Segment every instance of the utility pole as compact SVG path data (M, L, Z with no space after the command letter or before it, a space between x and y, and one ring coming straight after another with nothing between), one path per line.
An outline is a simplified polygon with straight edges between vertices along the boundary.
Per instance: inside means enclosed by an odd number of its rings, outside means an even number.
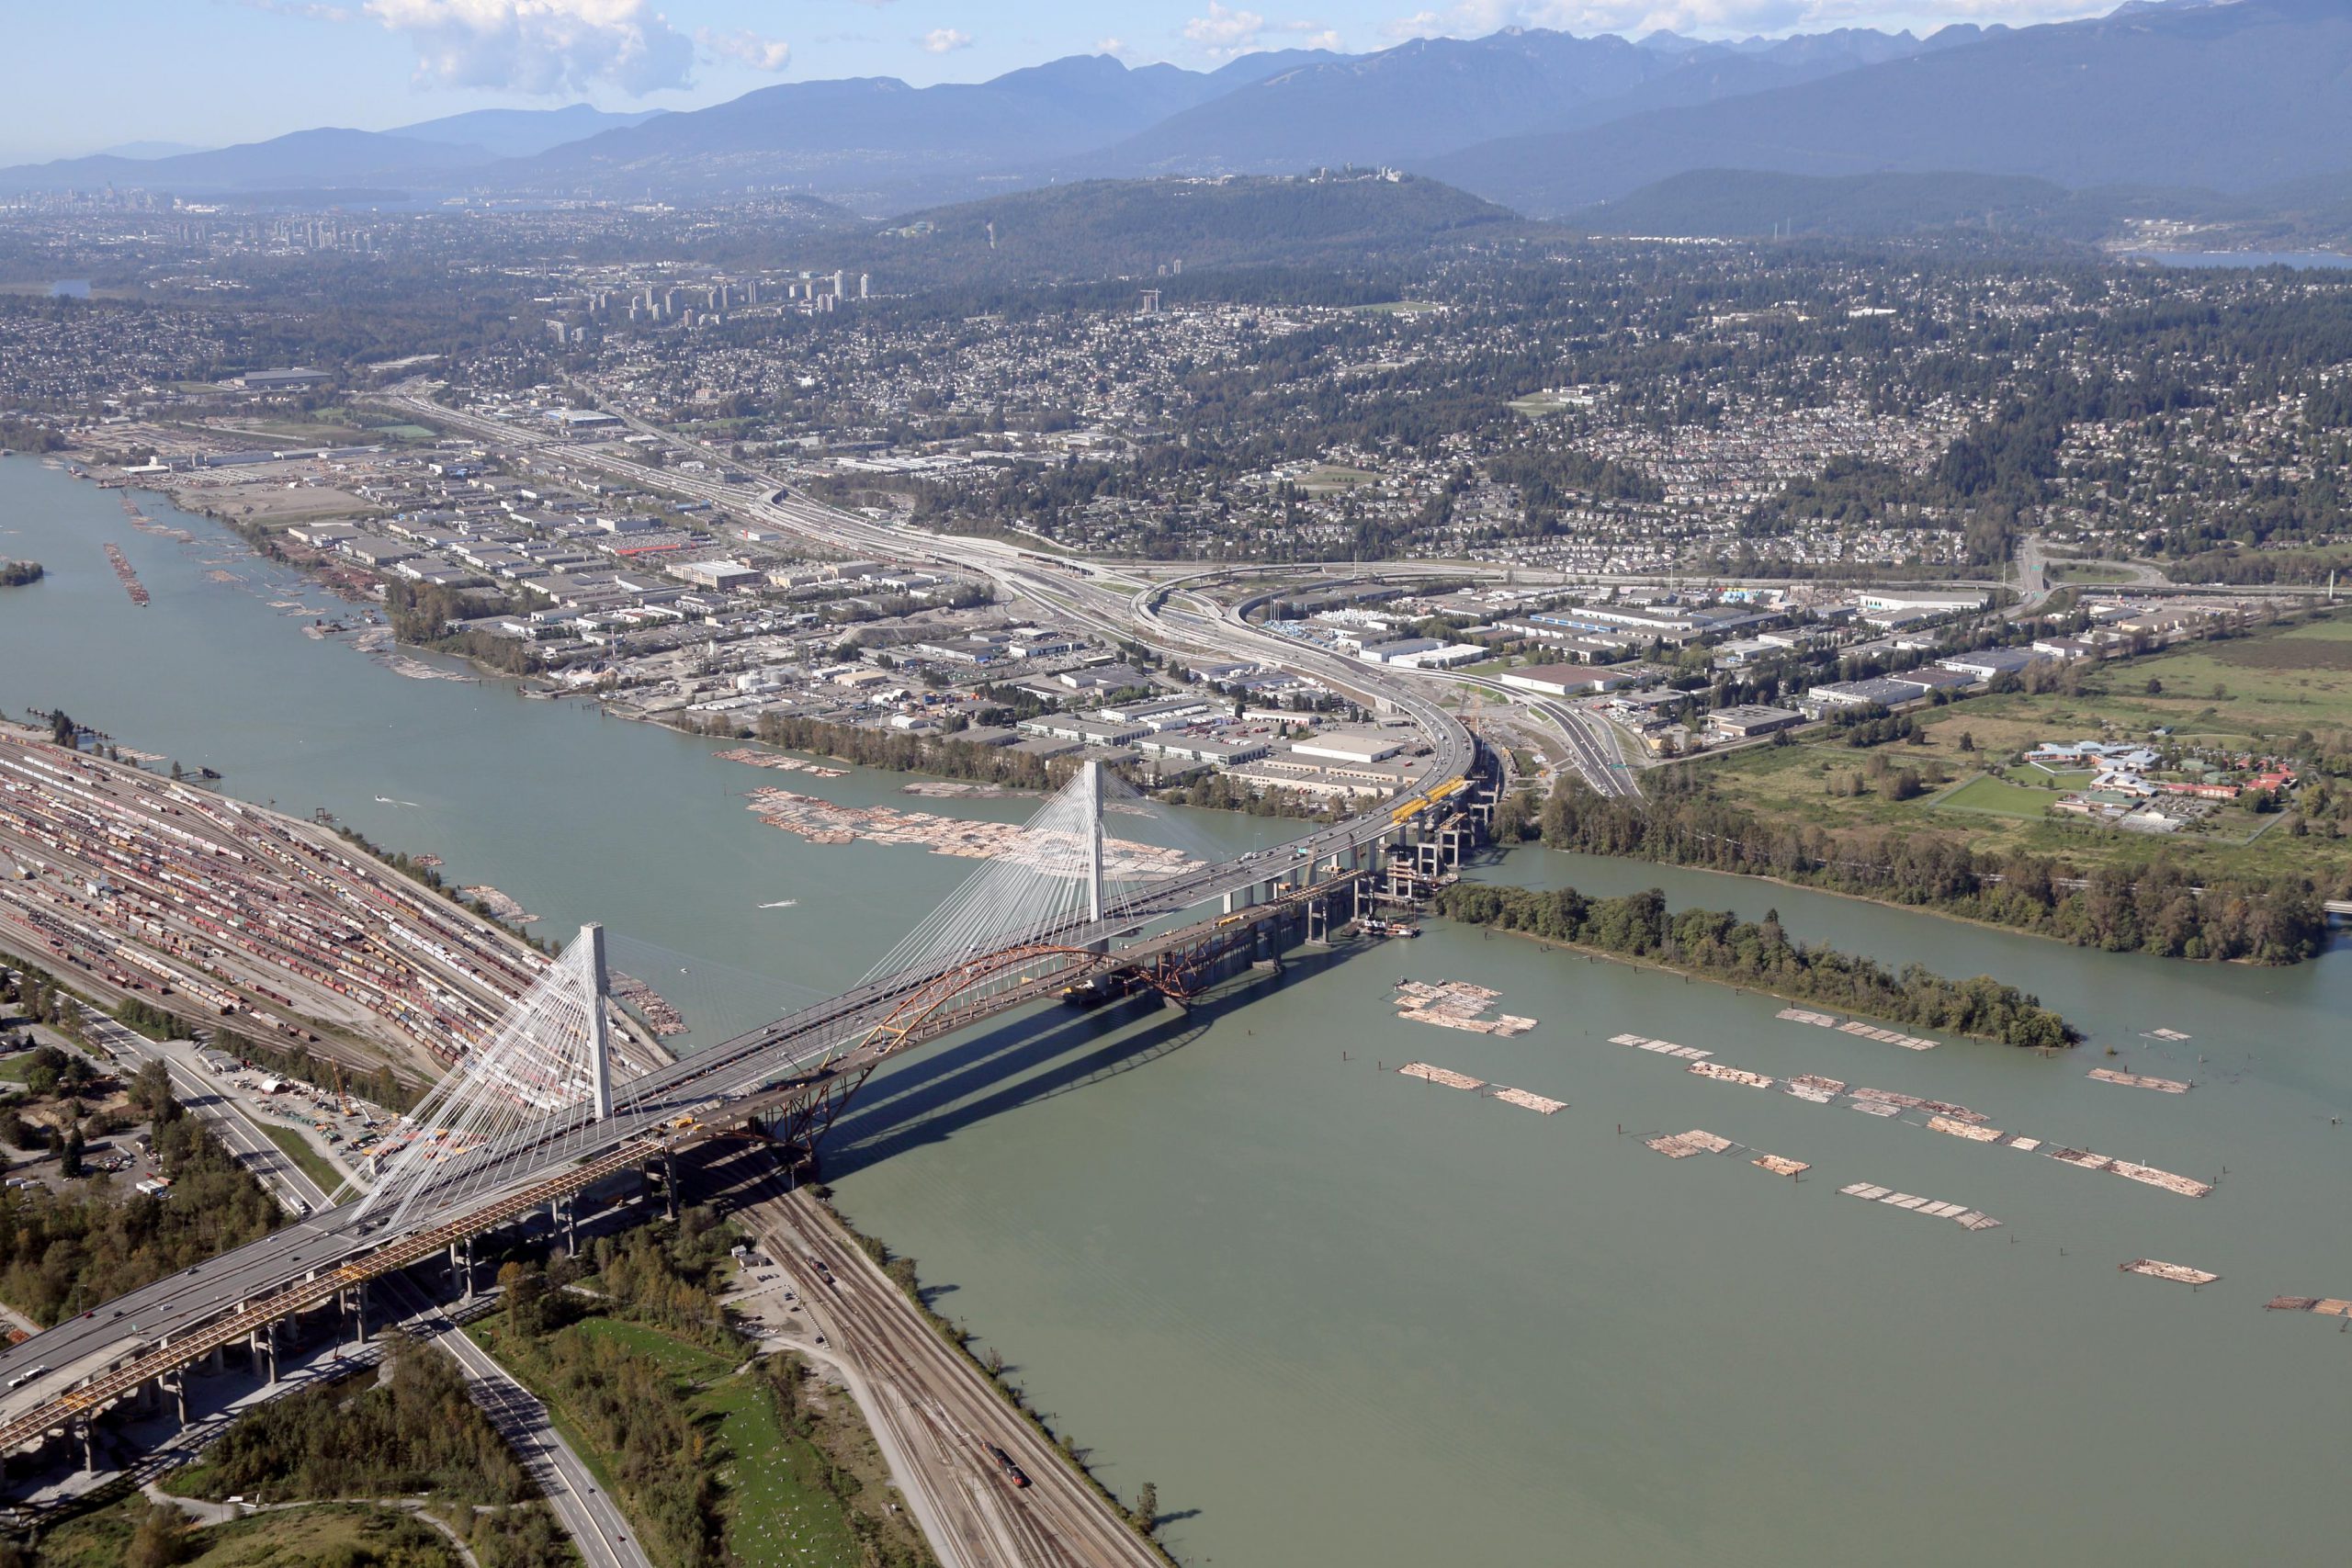
M609 1119L613 1112L607 1017L605 1005L609 985L605 955L605 930L599 921L582 925L580 939L587 944L588 979L591 990L588 1010L588 1042L593 1119L599 1122Z

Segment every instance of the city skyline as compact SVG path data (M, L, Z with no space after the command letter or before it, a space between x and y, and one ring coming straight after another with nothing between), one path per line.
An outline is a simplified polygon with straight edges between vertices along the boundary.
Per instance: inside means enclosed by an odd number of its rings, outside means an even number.
M741 0L684 0L665 8L645 0L224 0L169 7L151 0L97 0L80 8L26 16L0 82L17 112L0 129L0 162L29 162L121 149L153 152L240 144L322 125L379 130L484 107L548 108L582 100L610 110L699 108L777 82L888 75L919 85L976 80L1074 53L1113 53L1134 66L1159 62L1204 70L1256 51L1309 48L1367 54L1420 36L1480 36L1512 25L1639 37L1661 28L1713 39L1861 26L1927 32L1952 23L2027 25L2082 17L2111 7L2081 0L1464 0L1417 6L1412 0L1305 0L1297 6L1203 0L1136 0L1109 7L1046 0L1012 17L954 0L807 0L784 7ZM105 71L78 77L52 66L105 39Z

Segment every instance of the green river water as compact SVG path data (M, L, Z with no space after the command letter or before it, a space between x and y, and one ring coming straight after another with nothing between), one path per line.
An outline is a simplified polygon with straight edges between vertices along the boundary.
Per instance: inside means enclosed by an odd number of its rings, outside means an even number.
M2090 1032L2091 1044L2055 1060L1959 1040L1925 1054L1774 1020L1775 1001L1433 923L1421 941L1300 962L1193 1013L1041 1014L937 1045L876 1080L839 1129L831 1164L844 1210L902 1250L1119 1491L1155 1481L1184 1561L1272 1564L1959 1564L2030 1556L2086 1566L2343 1559L2352 1507L2337 1475L2352 1337L2335 1320L2260 1310L2274 1293L2352 1296L2345 1203L2352 1190L2352 952L2273 972L2105 955L1758 882L1524 850L1474 874L1780 913L1800 938L2026 986ZM711 760L713 745L484 685L400 679L268 604L341 608L208 524L141 497L148 514L198 532L196 547L131 531L116 498L20 456L0 463L0 554L42 559L45 581L0 593L0 704L65 707L126 744L220 769L228 789L299 812L322 805L390 846L442 854L452 880L494 882L562 931L587 918L734 976L731 1025L851 981L971 868L911 848L810 845L757 822L736 794L768 782L839 800L1017 818L1025 802L910 802L885 774L812 782ZM1813 1073L1973 1106L1998 1126L2221 1182L2200 1201L2030 1155L1705 1079L1607 1041L1622 1030L1678 1040L1765 1074ZM1541 1027L1499 1040L1396 1020L1390 981L1474 980ZM1631 1134L1697 1128L1814 1166L1793 1184L1729 1157L1665 1160ZM1417 1058L1571 1102L1553 1117L1398 1077ZM1984 1233L1838 1195L1856 1179L1970 1204L2006 1222ZM1225 848L1281 835L1280 825L1191 815L1185 830ZM2197 1081L2182 1098L2088 1081L2101 1064ZM2220 1272L2199 1291L2118 1272L2143 1255ZM107 568L103 542L119 543L155 597L136 610Z

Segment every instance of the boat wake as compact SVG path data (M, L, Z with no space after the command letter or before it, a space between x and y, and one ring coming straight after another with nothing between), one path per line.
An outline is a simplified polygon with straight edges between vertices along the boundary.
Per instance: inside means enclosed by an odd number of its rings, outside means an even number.
M786 899L778 901L760 904L758 908L762 909L785 909L797 907L799 900L796 899Z

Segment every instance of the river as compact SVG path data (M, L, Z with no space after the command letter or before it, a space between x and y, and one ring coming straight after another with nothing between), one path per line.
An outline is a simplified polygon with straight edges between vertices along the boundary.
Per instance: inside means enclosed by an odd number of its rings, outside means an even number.
M2352 953L2274 972L2108 955L1758 882L1524 850L1476 874L1780 913L1798 937L2022 984L2090 1031L2091 1043L2056 1060L1960 1040L1922 1054L1774 1019L1771 1000L1433 922L1419 942L1298 963L1194 1013L1042 1014L933 1047L876 1080L839 1128L831 1165L850 1216L918 1258L940 1310L969 1325L1123 1493L1154 1481L1184 1561L1395 1568L1437 1562L1965 1564L2026 1554L2098 1568L2340 1554L2352 1516L2335 1462L2345 1407L2338 1321L2260 1310L2272 1294L2352 1295L2352 1249L2343 1242L2352 1114ZM268 605L332 603L153 501L147 511L209 541L193 547L125 528L117 499L19 457L0 463L0 553L44 560L48 579L0 596L0 701L65 707L131 745L220 768L228 788L301 811L322 804L389 844L443 854L455 880L494 882L561 929L585 917L790 988L848 979L969 868L912 849L812 846L758 824L731 793L767 781L850 802L906 802L887 775L805 783L711 760L712 745L485 685L401 680ZM1625 1030L1690 1043L1762 1074L1819 1074L1973 1106L1997 1126L2220 1182L2202 1201L1894 1122L1702 1078L1608 1039ZM1390 980L1474 980L1541 1025L1507 1040L1397 1021ZM1668 1161L1630 1135L1699 1127L1814 1167L1796 1183L1725 1156ZM1398 1076L1415 1057L1570 1102L1552 1117ZM1858 1179L1969 1204L2005 1222L1985 1233L1838 1195ZM2220 1272L2199 1291L2118 1271L2143 1255ZM2095 1065L2196 1080L2185 1097L2088 1081ZM106 567L101 541L119 542L155 596L136 611ZM1280 826L1194 817L1190 829L1230 844ZM1015 817L1019 802L946 808Z

